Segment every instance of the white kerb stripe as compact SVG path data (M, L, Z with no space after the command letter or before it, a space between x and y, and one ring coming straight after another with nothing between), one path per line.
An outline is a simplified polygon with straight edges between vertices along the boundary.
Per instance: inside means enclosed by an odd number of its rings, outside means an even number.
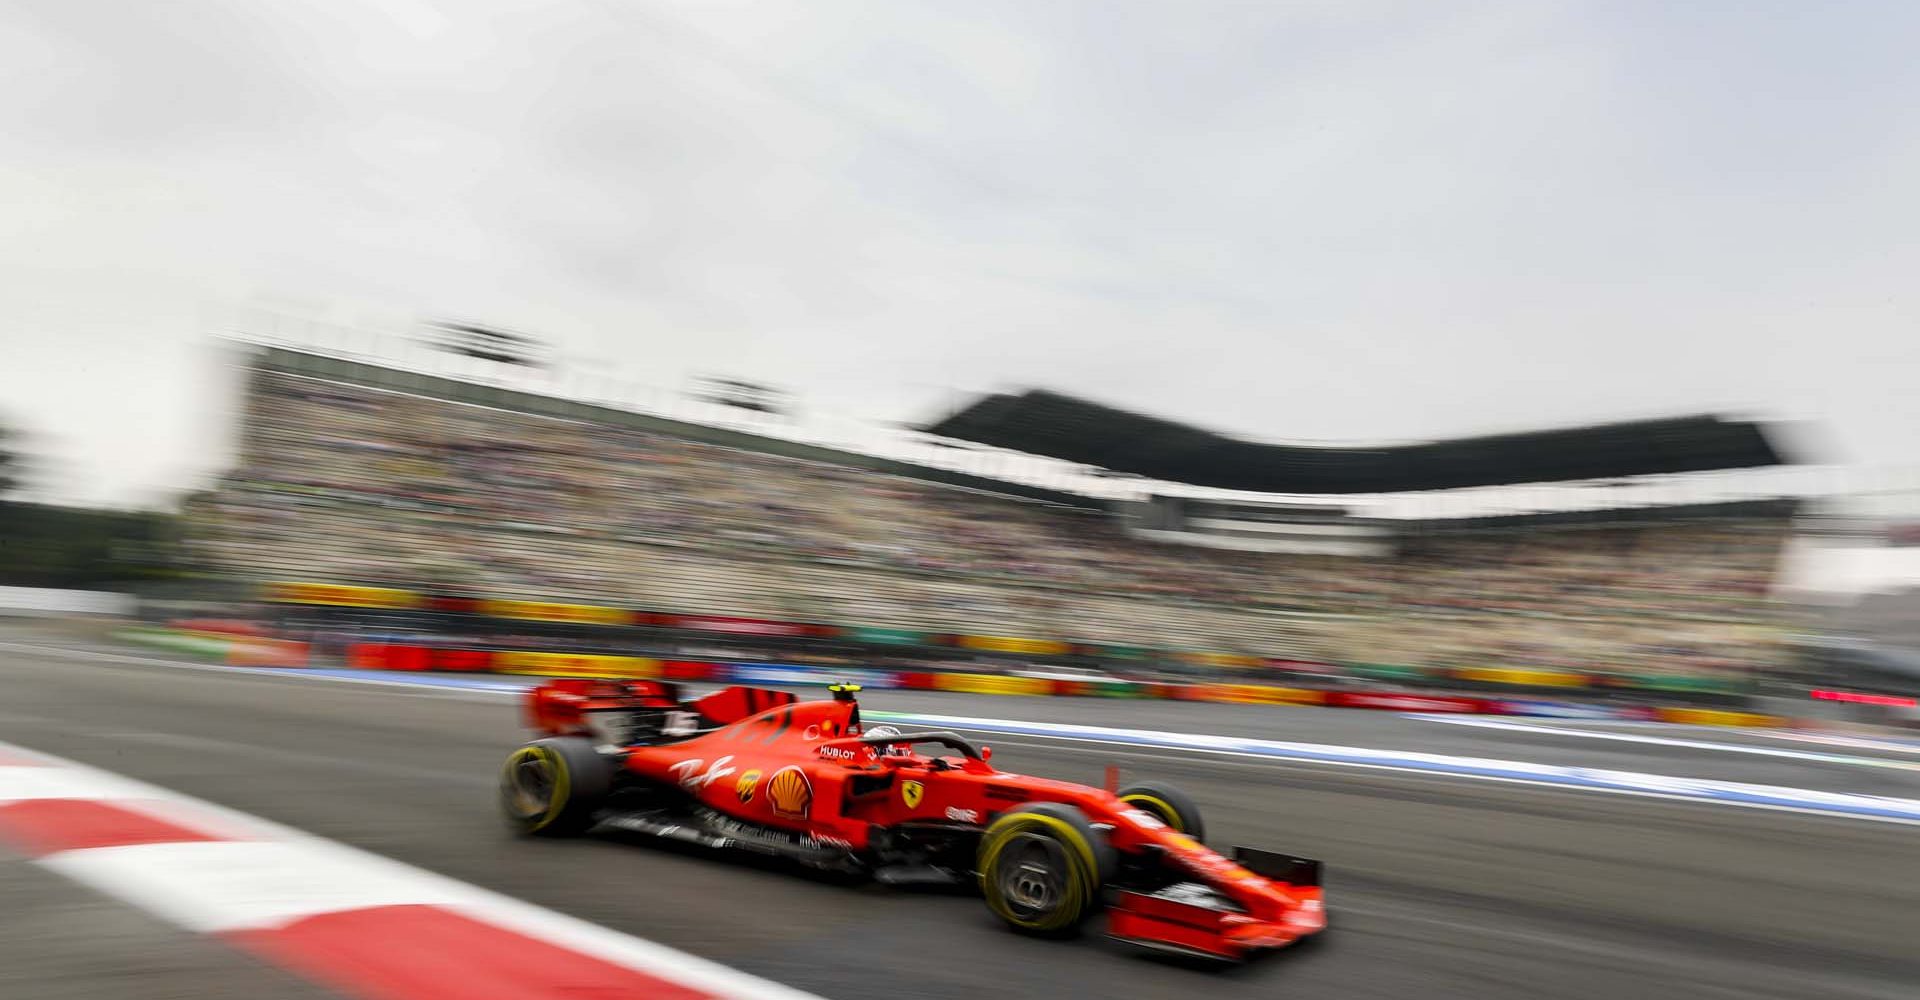
M156 798L152 790L135 782L105 772L83 771L63 766L34 766L0 765L0 803L47 799L119 800Z
M216 804L52 756L1 743L0 749L43 761L39 767L0 767L0 787L12 786L19 798L92 798L158 814L197 829L225 831L248 841L162 844L70 850L42 857L40 863L162 916L200 930L230 929L365 906L418 903L442 905L487 923L716 995L754 1000L819 1000L817 996L705 959ZM229 878L214 871L224 866L247 867L246 875ZM31 770L59 774L32 779L8 773ZM313 877L282 868L310 868Z
M340 911L401 904L446 904L458 901L465 895L412 872L385 870L326 849L326 845L301 842L204 841L148 844L70 850L47 856L41 862L53 870L204 934L279 927L301 918Z

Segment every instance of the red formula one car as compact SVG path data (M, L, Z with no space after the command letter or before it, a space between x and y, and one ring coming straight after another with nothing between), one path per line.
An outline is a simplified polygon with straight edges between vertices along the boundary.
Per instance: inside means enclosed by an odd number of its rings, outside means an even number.
M551 835L610 829L780 856L815 867L865 873L883 882L976 881L990 909L1014 929L1035 934L1070 934L1104 905L1110 936L1151 948L1215 958L1240 959L1257 950L1286 946L1321 932L1326 926L1318 861L1238 847L1232 861L1203 846L1201 815L1191 799L1170 786L1147 782L1113 793L1088 786L997 771L989 751L951 732L902 732L887 726L863 728L853 685L834 686L831 701L801 702L786 692L734 686L685 702L669 682L561 680L528 692L528 724L547 735L512 752L502 774L502 804L511 822L526 833Z

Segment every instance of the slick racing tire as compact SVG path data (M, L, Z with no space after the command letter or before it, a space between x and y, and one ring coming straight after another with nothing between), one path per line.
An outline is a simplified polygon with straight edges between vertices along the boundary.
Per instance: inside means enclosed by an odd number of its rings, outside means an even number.
M579 737L553 737L530 742L511 753L501 775L501 804L510 824L522 833L543 836L561 836L579 833L586 828L611 789L614 766L596 751L591 740Z
M1205 828L1199 808L1192 798L1175 786L1159 782L1140 782L1121 790L1117 796L1128 805L1146 812L1172 829L1197 841L1205 841Z
M1033 803L1004 812L987 827L980 840L976 864L982 891L989 908L1016 931L1045 936L1070 936L1100 905L1102 888L1116 864L1113 849L1079 809L1059 803Z

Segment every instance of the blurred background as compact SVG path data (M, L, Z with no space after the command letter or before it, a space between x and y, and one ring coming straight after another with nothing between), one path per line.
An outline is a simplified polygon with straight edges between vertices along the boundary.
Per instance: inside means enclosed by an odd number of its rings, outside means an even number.
M790 3L465 0L214 0L194 6L25 0L0 18L0 615L46 636L251 666L820 684L857 676L876 690L1141 697L1889 732L1920 727L1920 243L1920 63L1912 58L1920 9L1901 3Z
M6 364L0 370L8 510L0 584L134 593L141 601L247 600L271 582L331 583L938 635L996 634L1072 647L1071 666L1125 672L1207 656L1431 671L1490 666L1685 678L1746 690L1767 676L1874 667L1873 686L1913 689L1910 622L1920 497L1910 238L1910 10L1862 3L1841 18L1787 5L1740 17L1710 7L1357 5L1171 10L1155 5L477 4L210 4L195 18L86 2L19 4L6 17ZM948 662L916 638L913 650L855 645L821 655ZM1153 651L1120 663L1094 645ZM439 619L381 623L433 633Z

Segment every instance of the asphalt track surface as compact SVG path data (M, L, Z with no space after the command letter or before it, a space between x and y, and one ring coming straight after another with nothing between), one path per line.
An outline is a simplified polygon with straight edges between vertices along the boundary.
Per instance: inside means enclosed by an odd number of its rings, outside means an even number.
M143 657L66 652L11 630L0 636L0 739L101 767L278 821L834 998L1011 996L1232 997L1913 997L1920 994L1920 826L1295 762L1217 758L1025 739L992 739L1001 768L1098 783L1107 764L1180 783L1204 805L1211 843L1264 846L1326 860L1333 931L1311 948L1220 971L1144 956L1094 935L1064 944L1008 934L970 895L850 884L773 866L613 840L527 841L509 834L495 812L494 779L502 755L523 738L512 698L164 666ZM1850 762L1450 725L1375 712L869 693L869 708L1249 736L1602 767L1909 797L1920 795L1920 771ZM0 853L0 992L5 997L307 997L321 995L281 973L164 926ZM1717 731L1570 723L1581 731L1919 762L1920 753L1811 746Z

